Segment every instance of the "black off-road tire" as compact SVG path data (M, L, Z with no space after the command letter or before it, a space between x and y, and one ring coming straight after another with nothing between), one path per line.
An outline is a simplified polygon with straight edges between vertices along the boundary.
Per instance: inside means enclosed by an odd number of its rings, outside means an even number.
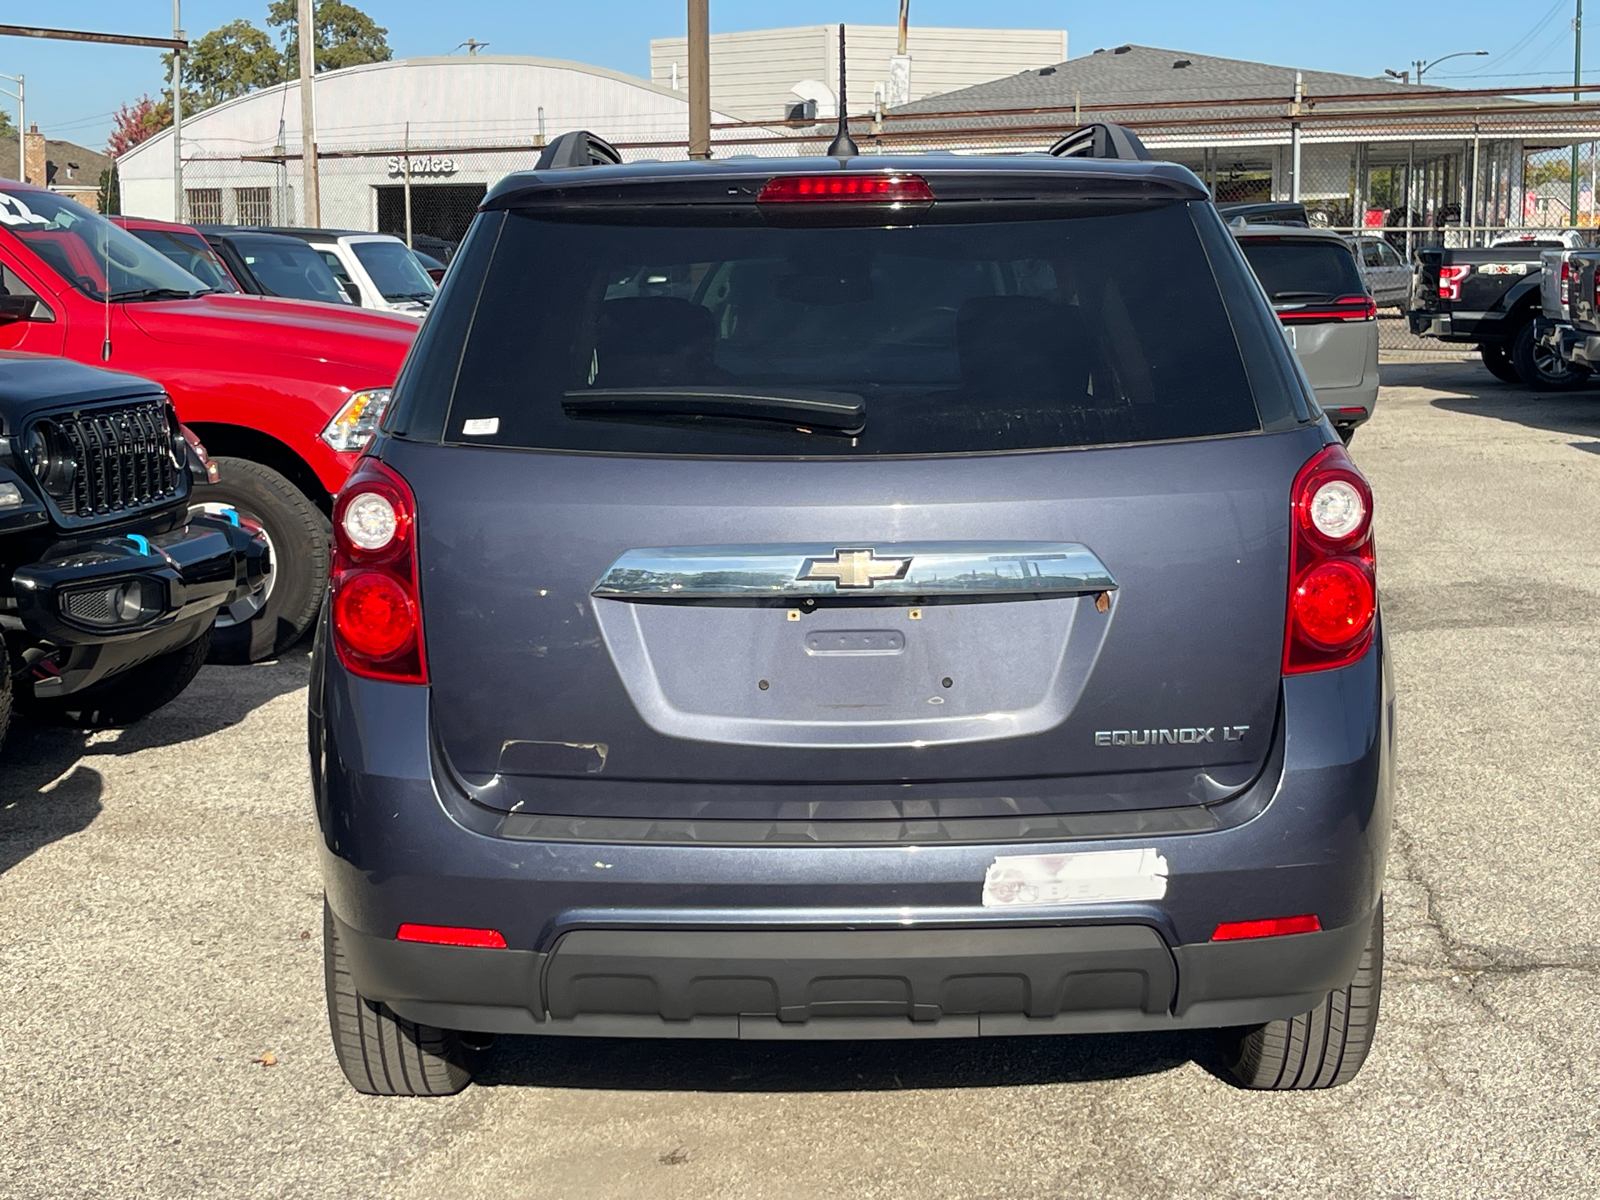
M1367 1058L1376 1028L1381 994L1383 949L1383 911L1381 899L1355 975L1349 986L1331 992L1317 1007L1296 1017L1260 1025L1218 1031L1219 1044L1225 1076L1241 1088L1263 1090L1311 1090L1339 1086L1354 1078Z
M52 699L22 698L18 706L31 717L42 721L88 729L118 727L132 724L172 701L188 687L206 661L212 635L209 627L199 637L186 645L131 668L105 685L80 693Z
M1497 380L1512 384L1520 384L1522 379L1511 359L1509 348L1505 344L1497 342L1481 342L1479 346L1479 353L1485 367Z
M251 460L217 456L220 481L203 489L203 502L229 504L263 527L272 545L272 588L263 607L250 619L217 627L210 661L222 663L249 663L272 657L289 648L317 618L329 572L331 529L329 520L311 499L279 472Z
M1589 370L1566 362L1547 347L1542 347L1537 339L1535 322L1529 321L1515 334L1510 347L1510 357L1522 383L1538 391L1564 391L1586 386L1591 374Z
M471 1054L458 1033L404 1020L385 1005L364 999L354 988L330 909L324 900L324 940L325 984L330 1030L336 1057L350 1085L363 1094L395 1096L446 1096L461 1092L472 1081Z

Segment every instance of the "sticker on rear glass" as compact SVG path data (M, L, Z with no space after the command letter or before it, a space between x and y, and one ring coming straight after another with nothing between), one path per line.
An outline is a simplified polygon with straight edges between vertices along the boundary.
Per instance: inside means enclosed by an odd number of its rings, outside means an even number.
M1113 851L997 857L987 869L981 901L985 907L1067 905L1157 900L1165 896L1168 871L1167 860L1154 847Z
M499 418L491 418L469 419L464 421L462 430L463 436L488 436L498 434Z

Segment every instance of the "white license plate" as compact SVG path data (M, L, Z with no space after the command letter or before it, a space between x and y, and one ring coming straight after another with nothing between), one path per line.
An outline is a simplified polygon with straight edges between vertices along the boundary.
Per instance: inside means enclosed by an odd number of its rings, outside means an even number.
M1111 851L997 857L986 871L982 900L984 907L1014 907L1088 904L1156 900L1165 896L1168 868L1166 860L1154 847Z

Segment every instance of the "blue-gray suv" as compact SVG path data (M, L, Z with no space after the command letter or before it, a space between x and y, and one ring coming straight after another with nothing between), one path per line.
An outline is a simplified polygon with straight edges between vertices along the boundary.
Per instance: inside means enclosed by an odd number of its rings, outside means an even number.
M351 1084L369 1094L458 1092L489 1035L840 1039L1219 1029L1218 1069L1246 1088L1307 1089L1347 1082L1366 1059L1378 1012L1394 710L1376 596L1371 492L1324 416L1239 248L1192 173L1098 136L1066 156L874 156L631 164L579 133L489 192L397 384L383 427L335 504L333 573L310 685L310 755L322 838L327 998L336 1054Z

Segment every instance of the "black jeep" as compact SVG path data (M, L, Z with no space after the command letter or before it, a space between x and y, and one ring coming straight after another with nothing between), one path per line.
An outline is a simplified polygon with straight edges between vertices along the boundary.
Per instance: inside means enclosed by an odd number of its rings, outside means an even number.
M53 358L0 353L0 619L9 669L0 673L0 738L9 722L12 704L42 719L94 726L128 723L171 701L188 685L205 659L216 613L260 589L269 566L266 542L227 509L208 512L194 486L208 478L203 448L180 425L170 399L152 382Z

